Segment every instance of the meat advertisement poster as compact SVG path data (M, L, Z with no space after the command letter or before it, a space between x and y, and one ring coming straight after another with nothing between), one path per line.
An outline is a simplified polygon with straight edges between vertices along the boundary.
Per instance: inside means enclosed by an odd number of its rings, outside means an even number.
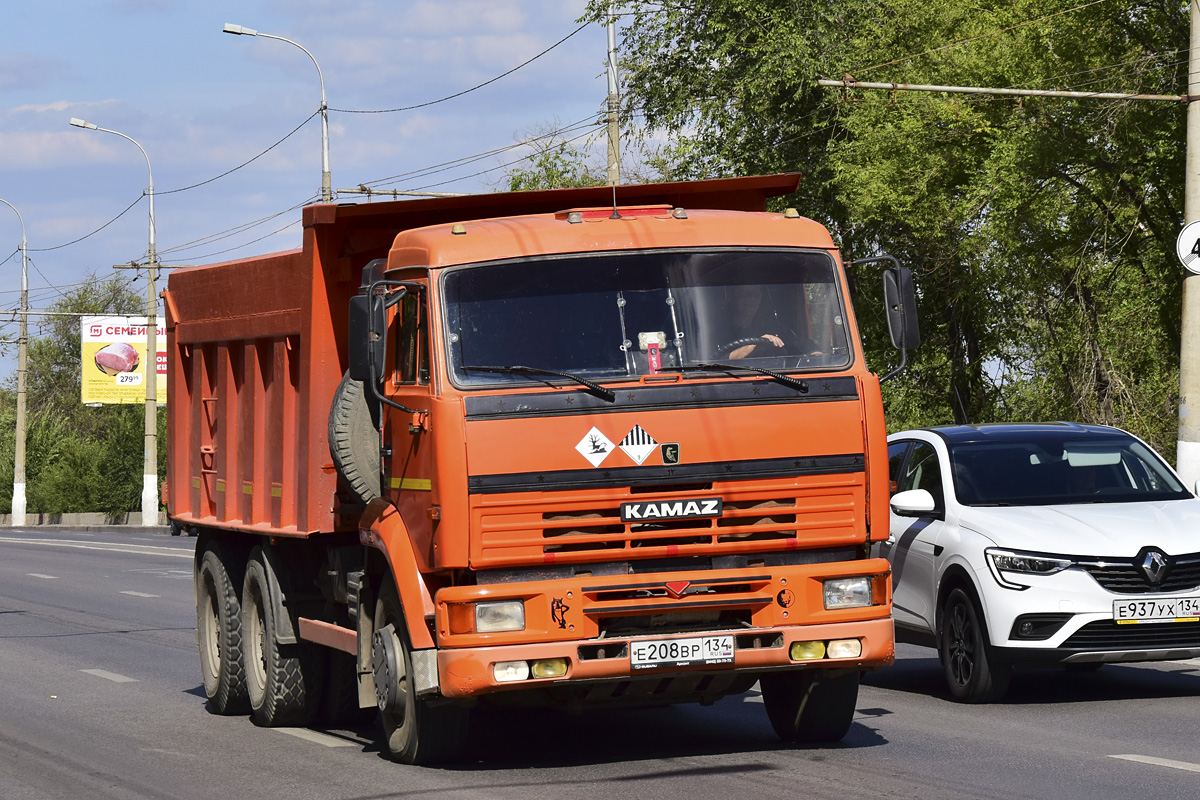
M103 316L83 316L81 321L82 369L82 403L89 404L146 403L145 358L147 339L146 317ZM166 336L165 321L159 316L156 331L157 364L156 395L158 404L166 404Z

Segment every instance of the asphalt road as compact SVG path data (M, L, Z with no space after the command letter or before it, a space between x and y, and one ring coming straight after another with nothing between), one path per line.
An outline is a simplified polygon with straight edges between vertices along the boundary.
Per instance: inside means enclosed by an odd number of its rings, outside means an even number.
M869 676L860 693L856 722L842 744L829 747L785 747L773 735L757 695L726 699L709 708L694 706L570 716L560 713L479 711L472 722L472 760L444 769L396 765L379 754L373 725L357 730L263 729L244 719L209 714L199 679L191 570L192 540L156 535L1 530L0 535L0 797L4 800L254 798L266 800L421 798L675 798L721 800L740 797L867 798L1181 798L1200 798L1200 662L1112 667L1084 675L1051 670L1017 672L1005 703L971 708L948 700L933 651L902 646L896 666Z

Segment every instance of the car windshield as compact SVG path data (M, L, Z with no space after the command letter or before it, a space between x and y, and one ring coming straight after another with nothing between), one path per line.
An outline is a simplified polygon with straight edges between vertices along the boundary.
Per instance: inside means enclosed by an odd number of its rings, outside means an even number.
M596 380L623 379L659 371L716 363L780 370L841 368L851 363L846 316L833 257L825 251L740 249L736 250L619 252L478 265L446 272L443 285L452 376L458 386L555 380L545 374L497 369L518 366Z
M1107 436L1088 438L1075 433L1065 432L1016 441L951 443L950 450L953 480L956 496L961 504L974 506L1007 505L1038 505L1183 499L1192 497L1154 452L1132 437Z

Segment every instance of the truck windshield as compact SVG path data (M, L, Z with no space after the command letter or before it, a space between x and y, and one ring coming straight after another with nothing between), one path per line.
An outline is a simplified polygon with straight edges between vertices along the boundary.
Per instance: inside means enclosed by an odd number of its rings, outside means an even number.
M631 378L662 369L718 362L780 371L843 368L851 363L846 314L833 257L825 251L741 249L735 250L622 252L594 254L479 265L447 271L443 283L451 370L454 381L463 386L540 380L529 373L479 369L520 365L594 380Z

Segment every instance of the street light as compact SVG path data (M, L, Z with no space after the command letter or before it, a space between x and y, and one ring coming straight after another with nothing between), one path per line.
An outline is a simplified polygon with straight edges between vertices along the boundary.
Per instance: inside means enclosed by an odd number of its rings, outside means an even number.
M26 411L27 355L28 340L27 335L28 299L27 246L24 222L18 210L9 202L0 198L0 202L8 206L17 214L22 230L22 236L20 248L22 256L20 307L18 369L13 487L11 517L13 526L24 526L26 522L26 483L25 468L26 446Z
M317 70L321 87L321 96L320 111L322 127L322 173L321 202L326 203L332 202L332 196L329 153L328 111L323 75L319 65L312 53L295 41L279 36L263 33L253 29L230 23L226 23L223 28L223 32L238 35L255 36L279 40L296 46L309 56Z
M145 364L146 383L144 481L141 502L143 527L158 525L157 458L157 374L156 313L157 307L156 284L158 262L156 253L153 176L148 155L140 143L127 135L113 130L102 128L78 118L71 118L69 124L76 127L113 134L126 139L136 145L145 158L149 174L149 185L146 193L149 199L149 237L147 266L148 278L147 333Z

